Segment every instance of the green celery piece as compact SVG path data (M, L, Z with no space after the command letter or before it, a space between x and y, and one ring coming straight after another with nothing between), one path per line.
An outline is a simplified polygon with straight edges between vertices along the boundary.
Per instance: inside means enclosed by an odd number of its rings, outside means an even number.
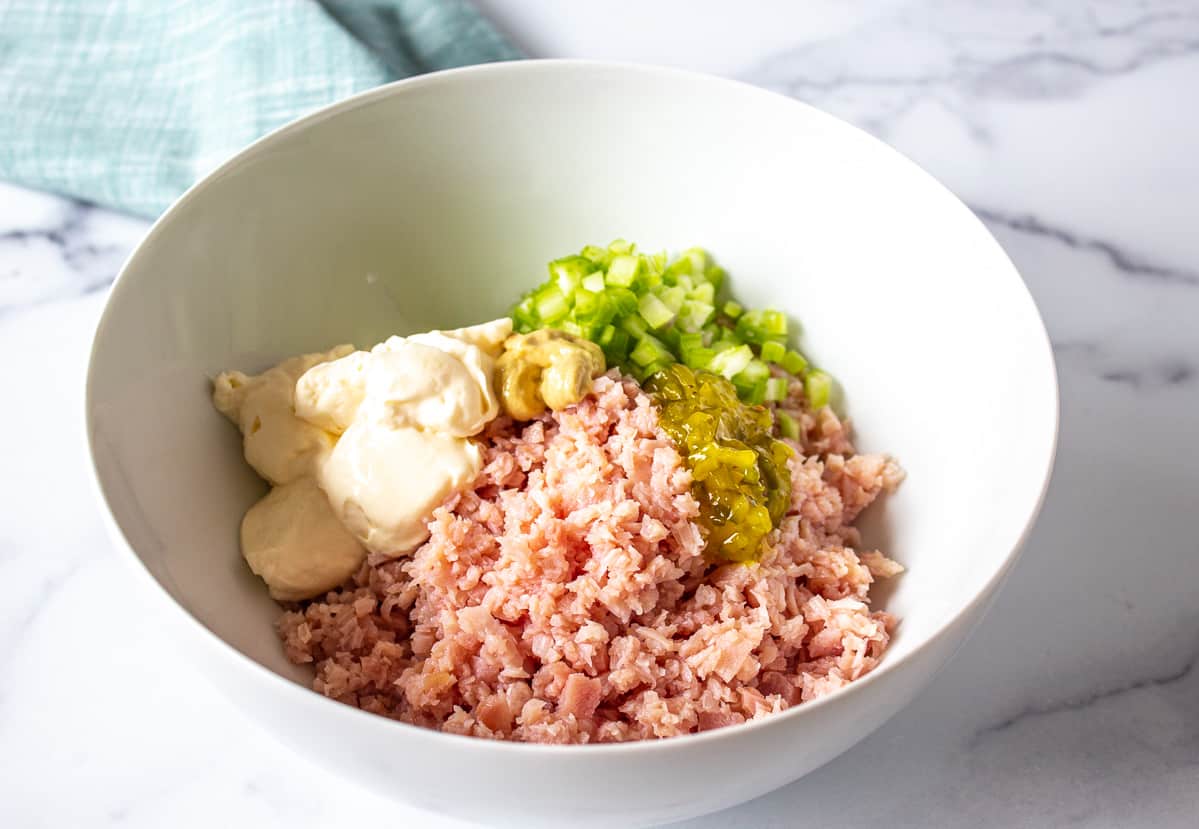
M678 331L673 325L658 332L655 336L665 343L668 348L674 355L680 352L680 337L682 332Z
M659 289L656 293L659 298L672 312L677 314L682 306L686 298L686 292L681 286L668 286Z
M786 412L778 411L776 415L778 419L781 434L786 438L793 440L798 440L800 436L800 427L798 421Z
M776 402L784 400L787 396L788 382L784 378L778 377L771 377L766 381L765 394L766 401Z
M753 405L760 405L765 402L765 392L766 382L762 381L752 385L749 389L739 395L744 402Z
M620 324L633 338L639 339L647 334L648 328L645 322L639 314L634 313L621 319Z
M609 366L622 364L626 362L628 358L628 354L630 338L628 333L621 329L616 329L609 343L603 347Z
M686 272L692 274L705 274L710 262L710 257L705 249L697 247L693 247L683 252L679 258L688 260L690 267Z
M571 255L550 262L548 267L551 274L557 282L559 288L564 294L568 295L582 282L583 278L595 270L595 264L588 259L579 255Z
M589 245L582 248L581 255L589 260L601 269L606 269L612 257L610 253L604 248L592 245Z
M804 379L805 395L811 408L815 410L828 405L830 401L832 388L832 381L830 376L821 370L812 370Z
M710 368L716 373L720 374L730 380L743 370L753 359L753 354L747 345L743 344L717 353L710 363Z
M683 360L684 364L693 369L708 369L712 360L716 355L715 351L706 347L700 347L688 350L683 353Z
M769 368L766 364L759 360L755 359L751 359L747 365L733 378L735 383L740 383L749 386L755 385L760 382L765 382L770 376Z
M606 295L612 302L616 314L623 317L637 312L638 308L638 297L634 292L626 288L616 287L608 288Z
M640 260L637 256L625 255L617 255L612 260L608 268L605 280L606 284L626 288L632 285L637 278L640 267Z
M722 268L718 266L713 266L705 271L705 275L707 279L713 286L716 292L720 291L727 277L727 272Z
M647 334L638 341L636 346L630 354L630 358L634 364L644 367L658 361L673 360L673 355L661 342L651 335Z
M605 283L604 274L599 271L595 271L583 277L581 284L584 289L597 293L604 291L605 287Z
M651 272L662 274L665 270L667 265L668 257L666 251L662 251L654 254L649 254L646 258L647 265Z
M781 364L783 369L790 374L798 376L806 370L808 366L808 361L798 352L794 350L788 350L785 355Z
M714 315L714 309L712 305L695 300L687 300L682 303L680 310L677 324L688 332L696 332L701 330Z
M592 292L583 288L578 288L574 294L574 315L579 322L590 321L587 318L597 312L601 304L601 299L600 294Z
M570 309L569 303L566 297L552 282L536 296L534 308L541 322L548 323L556 322L566 316Z
M776 341L768 341L762 344L760 351L760 357L763 361L777 364L781 364L785 356L787 349L783 344Z
M639 311L641 316L652 329L661 329L673 321L675 314L664 302L652 293L647 293L639 299Z
M788 326L786 316L782 312L770 309L766 309L761 312L761 330L766 334L779 337L785 337L788 330Z
M688 294L688 299L697 300L709 304L714 304L715 298L715 287L710 283L704 283L695 286Z

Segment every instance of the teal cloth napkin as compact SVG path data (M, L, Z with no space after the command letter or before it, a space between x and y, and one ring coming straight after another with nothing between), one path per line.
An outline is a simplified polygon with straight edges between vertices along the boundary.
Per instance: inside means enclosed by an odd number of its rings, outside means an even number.
M191 184L254 139L300 115L357 92L426 71L521 57L465 0L57 0L0 0L0 178L29 187L49 190L148 217L156 216Z

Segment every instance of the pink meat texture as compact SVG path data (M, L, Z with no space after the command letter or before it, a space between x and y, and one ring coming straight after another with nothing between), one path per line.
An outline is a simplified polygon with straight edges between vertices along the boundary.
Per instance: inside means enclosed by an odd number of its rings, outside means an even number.
M886 456L854 454L846 425L827 408L815 413L792 408L803 429L792 466L792 507L757 564L715 563L705 559L689 471L658 425L655 407L635 383L612 374L596 379L593 395L564 411L521 425L501 417L482 434L486 465L471 489L453 497L433 514L430 539L408 559L369 559L349 585L284 614L278 625L289 658L315 666L314 689L334 699L393 719L457 734L540 743L588 743L663 738L736 724L786 709L841 688L878 665L897 620L869 607L869 585L903 569L878 551L855 552L861 538L851 522L881 493L897 487L903 472Z

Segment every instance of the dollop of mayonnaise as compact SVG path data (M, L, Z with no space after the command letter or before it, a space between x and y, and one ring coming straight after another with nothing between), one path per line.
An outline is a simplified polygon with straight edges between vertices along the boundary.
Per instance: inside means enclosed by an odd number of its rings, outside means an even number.
M307 370L294 385L294 408L296 415L318 429L337 436L334 447L319 465L316 478L341 522L368 551L395 557L409 552L429 537L426 523L433 510L451 494L468 486L483 467L481 449L468 438L480 432L500 411L494 388L495 361L512 329L511 319L503 318L480 326L390 338L367 352L359 351Z
M243 436L243 449L246 460L261 476L273 485L281 485L313 472L334 445L334 437L321 428L297 417L293 408L293 396L297 380L314 366L354 353L353 345L340 345L327 352L297 355L258 375L250 376L238 371L221 372L214 380L213 401L216 408L240 428Z
M273 486L269 493L248 510L242 521L240 537L242 553L251 569L265 581L273 598L289 602L319 595L348 580L364 560L366 552L333 511L314 477L336 444L337 435L295 415L294 392L297 380L308 370L357 352L352 345L340 345L329 351L295 356L254 377L237 371L223 372L214 379L213 399L215 407L238 426L243 435L243 449L247 462Z
M243 554L252 571L265 581L272 597L281 601L296 601L320 595L341 585L359 568L365 556L362 546L335 516L325 495L312 477L303 476L287 484L273 487L269 493L248 510L242 522L240 536Z

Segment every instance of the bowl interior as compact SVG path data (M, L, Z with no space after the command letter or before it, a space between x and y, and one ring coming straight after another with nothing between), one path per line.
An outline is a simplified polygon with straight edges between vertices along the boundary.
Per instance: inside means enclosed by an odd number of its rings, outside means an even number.
M802 324L801 346L838 379L862 449L893 452L910 475L897 494L871 509L865 536L910 568L879 599L904 619L883 667L921 644L971 601L1007 562L1040 496L1054 442L1056 399L1052 360L1037 312L1008 259L967 209L921 170L863 133L805 106L736 84L661 70L568 63L532 63L486 67L417 79L339 105L261 141L196 188L158 224L124 270L97 335L89 379L88 424L100 486L122 535L156 580L197 620L241 652L282 675L303 681L306 673L287 664L272 630L277 608L240 559L237 542L240 515L265 489L243 462L237 431L211 408L209 378L223 368L262 369L285 355L349 341L365 347L391 334L472 323L496 317L543 275L547 259L622 236L649 248L707 247L731 273L734 292L745 304L781 307Z

